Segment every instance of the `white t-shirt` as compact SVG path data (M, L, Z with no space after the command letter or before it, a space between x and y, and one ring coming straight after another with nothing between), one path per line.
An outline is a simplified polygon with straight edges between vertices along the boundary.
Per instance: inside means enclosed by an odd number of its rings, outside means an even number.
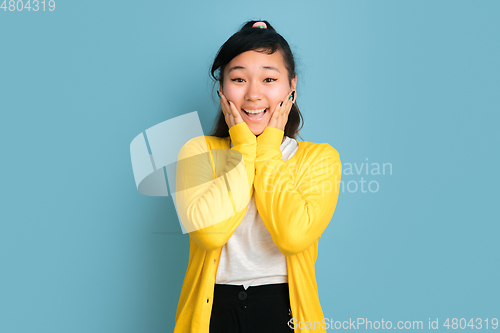
M216 279L216 284L243 285L245 289L251 286L280 283L288 283L286 258L274 243L257 210L254 195L252 195L245 215L243 219L236 229L232 236L223 247L217 272ZM292 157L296 152L298 148L298 144L295 139L285 136L285 140L281 143L282 159L285 161Z

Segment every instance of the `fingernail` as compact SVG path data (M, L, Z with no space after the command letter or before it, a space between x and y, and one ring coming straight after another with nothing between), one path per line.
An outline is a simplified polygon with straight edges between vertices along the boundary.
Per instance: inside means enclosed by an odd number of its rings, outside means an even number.
M295 91L293 91L291 97L292 95L292 101L294 101L294 97Z
M228 99L227 103L228 101L228 105L230 105L230 101Z
M218 90L217 92L219 99L221 99L222 100L221 96Z
M283 103L283 100L280 104L281 107Z

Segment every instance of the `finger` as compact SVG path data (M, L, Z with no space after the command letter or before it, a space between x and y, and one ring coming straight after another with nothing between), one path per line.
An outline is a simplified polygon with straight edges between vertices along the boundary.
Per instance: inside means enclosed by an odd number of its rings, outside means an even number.
M295 99L296 92L294 91L292 91L289 95L287 100L288 104L290 107L291 109L291 105L294 103Z
M294 93L293 89L287 96L287 102L293 102L295 93Z
M220 101L221 109L223 113L225 120L225 121L228 126L228 128L231 128L233 124L232 123L233 116L232 118L231 114L229 109L228 111L228 107L227 100L223 93L219 90Z
M226 123L229 123L231 117L229 113L223 110L223 112Z
M286 98L280 102L281 103L277 105L273 113L273 117L275 114L279 114L280 112L283 108L283 104L287 101L288 95L284 97Z
M293 105L293 103L294 105L297 97L297 93L298 92L294 91L291 93L293 94L292 97L290 107L288 111L288 113L290 112Z
M278 113L279 113L284 101L281 101L274 109L271 116L272 119L275 118Z
M239 123L243 122L243 120L235 105L230 101L228 101L224 94L220 90L221 100L221 107L223 110L225 115L226 123L228 124L229 128Z
M221 96L221 106L222 110L226 113L230 113L229 104L226 97L225 96L222 92L223 91L219 91L219 92Z
M290 94L288 101L287 106L285 110L285 114L288 115L295 100L295 94L293 91L292 94Z
M238 111L236 109L235 105L231 101L227 102L229 103L229 110L231 114L233 117L237 117L238 113Z
M292 94L294 94L292 90L286 97L281 106L279 114L279 128L283 130L284 130L285 127L288 120L288 116L290 111L293 104L294 99Z
M293 92L291 92L286 95L284 100L279 104L275 112L277 117L281 117L282 115L287 113L287 109L288 109L290 104L291 94Z
M290 91L286 96L283 102L284 107L281 108L284 110L286 109L286 107L291 100L292 99L292 95L293 91Z
M282 106L284 102L283 100L281 103L277 105L273 113L271 118L274 119L278 119L282 108Z
M237 109L233 102L229 101L230 105L230 109L232 112L232 116L233 114L235 124L237 124L241 122L243 122L243 120L240 113Z
M224 105L223 99L221 97L220 102L220 106L222 111L225 116L227 112L226 111Z

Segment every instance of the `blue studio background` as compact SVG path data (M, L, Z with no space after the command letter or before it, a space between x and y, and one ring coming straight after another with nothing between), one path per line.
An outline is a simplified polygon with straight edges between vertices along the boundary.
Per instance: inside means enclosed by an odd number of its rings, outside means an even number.
M188 258L189 240L181 231L172 198L143 196L137 191L131 166L130 145L133 138L150 127L177 116L197 110L206 135L210 132L218 102L207 73L218 49L247 19L267 19L287 39L296 55L299 77L297 95L305 121L301 134L304 141L327 142L339 151L344 168L343 185L333 219L320 240L316 273L324 317L342 322L364 318L371 321L422 321L427 332L429 319L439 321L439 331L447 318L482 319L482 330L494 331L490 320L500 317L500 252L498 211L499 165L500 1L294 1L212 2L148 1L57 1L55 10L8 10L0 9L0 85L2 185L0 217L0 333L78 333L171 332ZM477 327L457 330L464 332L475 331Z

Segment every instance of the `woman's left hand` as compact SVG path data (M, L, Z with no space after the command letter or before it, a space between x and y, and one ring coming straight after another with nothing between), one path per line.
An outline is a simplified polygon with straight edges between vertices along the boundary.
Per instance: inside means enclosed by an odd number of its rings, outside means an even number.
M284 98L286 99L280 103L282 104L277 105L273 113L269 122L268 126L272 127L277 128L283 131L287 122L289 113L294 102L296 97L296 91L292 91Z

